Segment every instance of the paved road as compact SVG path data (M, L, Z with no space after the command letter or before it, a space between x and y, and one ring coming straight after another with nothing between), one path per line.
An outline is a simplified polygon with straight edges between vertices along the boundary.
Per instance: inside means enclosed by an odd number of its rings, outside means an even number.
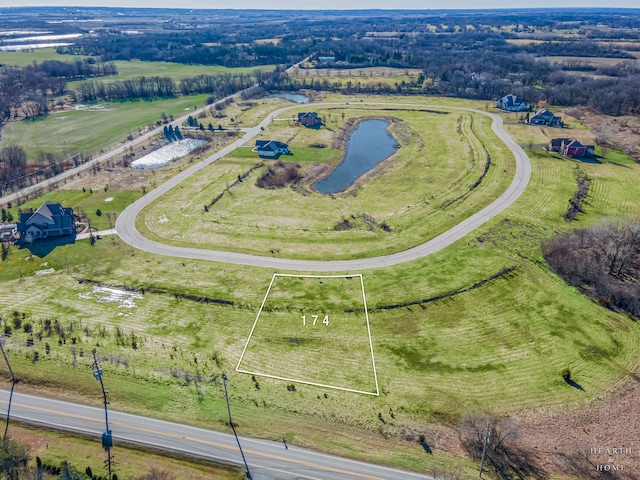
M415 480L432 478L427 476L346 459L296 447L290 444L285 450L284 443L239 437L253 480L279 479L284 480L304 479L315 480ZM112 452L117 458L118 443L129 443L155 447L218 462L239 466L243 464L234 435L109 410L109 423L113 434L114 446ZM96 443L101 444L100 436L105 429L104 409L65 402L14 392L11 410L11 419L71 432L87 434L96 438ZM5 418L9 395L8 391L0 389L0 416Z
M258 125L248 129L245 136L188 169L152 191L125 209L116 221L116 230L124 241L135 248L160 255L263 267L272 269L322 272L357 271L386 267L418 259L443 249L480 226L506 209L523 193L530 179L531 167L528 157L524 151L502 128L502 118L495 114L472 109L455 107L445 107L437 105L367 103L371 105L384 105L422 107L468 111L488 116L492 119L492 130L509 148L514 153L516 164L516 171L513 181L505 192L491 204L447 231L423 244L404 251L384 256L356 260L324 261L295 260L192 248L170 246L144 238L135 228L134 219L142 209L187 178L254 137L276 117L285 111L299 106L285 107L273 112Z

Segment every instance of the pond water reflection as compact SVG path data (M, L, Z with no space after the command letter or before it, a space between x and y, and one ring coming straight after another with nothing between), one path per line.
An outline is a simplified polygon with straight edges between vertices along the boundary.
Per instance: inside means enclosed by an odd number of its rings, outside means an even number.
M324 194L336 193L347 188L355 182L357 178L374 168L378 163L392 155L395 151L396 140L391 136L387 130L389 122L383 120L373 119L360 122L356 130L351 134L347 146L347 151L344 161L326 178L315 184L317 191Z

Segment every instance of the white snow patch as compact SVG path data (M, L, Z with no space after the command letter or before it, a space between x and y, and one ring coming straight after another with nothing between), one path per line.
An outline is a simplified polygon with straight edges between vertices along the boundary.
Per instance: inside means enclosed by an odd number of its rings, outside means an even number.
M39 270L35 271L35 274L38 275L43 275L53 273L55 272L54 268L47 268L49 269Z
M130 165L135 168L158 168L172 161L182 157L206 143L204 140L190 139L185 139L173 142L137 160L133 161Z
M116 110L116 108L107 107L107 105L103 104L88 105L84 104L78 104L74 106L74 110L87 111L101 111L103 112Z
M118 304L118 308L136 308L135 300L144 298L143 296L135 292L131 292L105 287L94 286L91 292L77 294L79 297L85 299L92 299L98 302L104 303L105 302Z

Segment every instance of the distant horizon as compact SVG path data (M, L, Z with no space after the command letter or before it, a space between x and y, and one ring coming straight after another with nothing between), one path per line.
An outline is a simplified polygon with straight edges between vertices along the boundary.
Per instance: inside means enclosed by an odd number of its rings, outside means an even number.
M184 0L178 7L174 0L138 0L134 6L130 0L75 0L69 1L55 0L0 0L0 8L56 7L61 8L119 8L134 9L139 8L189 10L292 10L315 11L395 10L438 11L471 10L477 11L490 10L539 10L562 9L631 9L640 11L637 0L613 0L603 7L602 0L539 0L533 5L529 0L514 0L506 7L504 0L486 0L480 8L475 0L449 0L445 6L423 0L398 0L391 9L387 0L353 0L348 3L341 0L323 0L321 9L314 3L303 4L294 0L238 0L232 8L227 2L211 0Z

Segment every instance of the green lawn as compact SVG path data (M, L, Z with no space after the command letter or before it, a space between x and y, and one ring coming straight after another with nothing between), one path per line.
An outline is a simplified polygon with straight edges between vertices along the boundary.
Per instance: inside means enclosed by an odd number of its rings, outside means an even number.
M36 209L41 206L44 201L50 201L54 203L59 203L63 206L73 208L75 213L83 212L90 220L92 227L101 230L115 228L115 219L126 207L141 196L140 192L129 191L95 190L85 189L85 191L79 190L60 190L46 193L37 198L5 210L10 211L16 221L19 217L19 210L25 210L29 208ZM96 214L99 209L100 215Z

